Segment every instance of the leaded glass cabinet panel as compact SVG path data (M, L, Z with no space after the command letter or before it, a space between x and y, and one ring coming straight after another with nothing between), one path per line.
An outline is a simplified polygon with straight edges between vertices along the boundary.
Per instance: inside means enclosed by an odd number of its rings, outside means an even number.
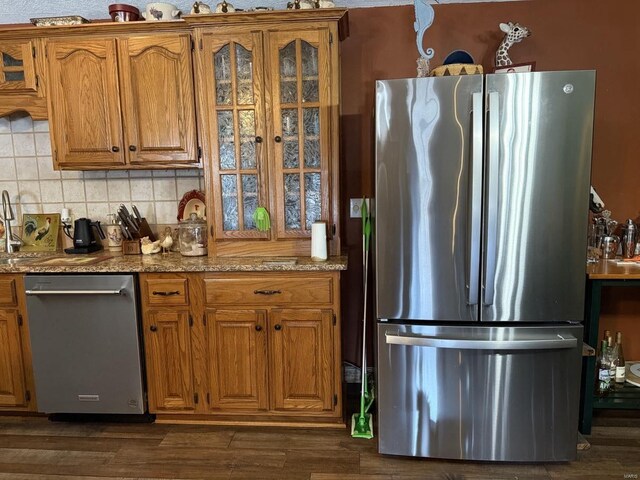
M273 161L276 196L277 238L309 238L312 222L330 220L329 189L329 169L331 150L329 123L330 79L329 39L326 30L269 33L270 65L273 81L272 87L274 143L274 157Z
M0 41L0 93L17 92L25 93L37 91L34 62L35 47L32 41L25 40L21 41Z
M270 232L257 231L254 219L255 208L262 206L268 207L268 198L265 194L264 178L265 173L264 132L262 87L261 34L242 33L230 35L205 35L203 45L206 88L206 104L212 155L211 161L213 200L215 215L215 239L236 239L269 238Z

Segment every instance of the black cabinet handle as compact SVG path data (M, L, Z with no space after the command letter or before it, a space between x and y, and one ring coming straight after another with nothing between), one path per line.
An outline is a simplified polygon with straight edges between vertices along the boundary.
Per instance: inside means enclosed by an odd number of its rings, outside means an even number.
M280 143L282 140L283 139L279 136L275 136L274 140L275 140L276 143Z
M135 145L129 145L129 151L134 152L138 149L137 148Z
M268 295L266 296L279 294L283 293L279 290L254 290L254 294L259 295Z
M275 330L280 331L282 328L283 327L279 324L276 324L274 327Z
M154 291L151 293L155 296L173 296L178 295L181 293L178 291Z
M112 149L111 147L112 152L116 153L120 151L120 148L117 146L112 146Z
M260 325L256 325L255 328L256 331L260 331L262 330L262 326Z
M157 331L157 327L156 325L152 325L151 324L150 329L152 332L156 332Z
M255 138L255 143L262 143L263 139L261 138L263 137L257 136Z

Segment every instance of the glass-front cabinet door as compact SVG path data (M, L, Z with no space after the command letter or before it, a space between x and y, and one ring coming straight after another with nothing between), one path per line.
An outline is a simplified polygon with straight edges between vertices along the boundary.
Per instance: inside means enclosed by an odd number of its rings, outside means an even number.
M203 35L203 45L206 100L205 98L206 117L210 120L206 126L212 154L211 162L213 199L216 220L214 233L215 239L236 239L269 238L269 231L258 231L253 215L258 207L268 208L268 198L265 193L264 144L264 111L262 93L263 70L262 61L262 37L260 33L247 32L226 35L216 34Z
M302 238L310 236L312 222L322 220L329 221L329 182L328 171L330 160L330 134L329 125L330 81L329 34L326 29L293 32L269 32L268 37L269 65L272 81L271 89L273 137L273 174L276 191L275 199L276 233L278 238Z
M0 93L18 92L22 93L37 92L35 73L34 58L35 47L32 41L26 40L20 41L0 41Z

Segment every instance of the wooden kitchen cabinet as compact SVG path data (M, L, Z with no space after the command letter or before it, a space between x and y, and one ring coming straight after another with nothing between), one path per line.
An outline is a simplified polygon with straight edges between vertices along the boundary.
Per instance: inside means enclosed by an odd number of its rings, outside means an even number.
M339 272L235 272L176 274L144 273L140 277L150 412L157 414L159 421L176 422L251 423L339 425L342 421L340 359Z
M210 160L206 166L210 189L207 199L209 211L213 212L213 226L209 251L211 255L265 254L286 255L308 255L312 222L327 221L331 254L339 253L338 217L339 90L338 23L345 11L338 10L327 16L282 12L268 16L272 22L236 25L230 16L224 30L203 27L195 30L199 46L197 52L198 80L204 141ZM259 207L265 207L271 216L271 227L266 231L258 231L253 213Z
M207 328L209 351L208 357L210 386L210 398L211 408L220 411L234 411L241 410L266 411L268 407L267 348L267 327L266 322L267 314L266 310L234 309L211 309L207 308Z
M193 316L191 311L188 287L189 279L186 275L144 274L140 276L143 310L143 332L147 373L149 412L154 413L169 411L190 413L194 411L197 400L194 389L192 349L192 336Z
M0 31L0 117L18 111L27 111L34 119L42 120L47 118L47 109L43 77L41 73L43 69L41 42L37 39L27 38L23 39L5 38Z
M16 411L35 410L35 400L31 392L34 392L28 327L26 319L23 282L21 276L5 275L0 275L0 411Z
M52 138L55 167L59 169L119 169L192 166L199 163L196 137L195 106L191 57L191 39L189 33L173 33L141 36L87 36L49 39L46 44L48 62L50 127Z
M280 417L294 418L299 422L336 422L341 420L339 314L339 274L334 272L296 272L248 273L205 274L204 283L205 306L207 314L211 400L209 407L212 414L231 414L240 410L254 418L260 416L276 421Z

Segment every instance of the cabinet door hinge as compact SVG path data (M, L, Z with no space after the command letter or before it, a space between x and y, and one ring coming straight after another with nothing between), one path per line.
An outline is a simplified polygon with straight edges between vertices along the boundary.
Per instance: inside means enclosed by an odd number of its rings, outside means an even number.
M189 326L192 327L193 327L193 318L191 314L189 314L188 318Z
M336 224L332 224L331 228L332 236L335 236L336 234L337 229Z
M202 50L203 50L203 41L201 37L199 40L199 49Z
M337 318L335 313L333 313L333 325L335 326L337 323Z
M207 392L206 397L206 403L209 404L210 404L210 394L211 393Z
M337 406L338 401L338 397L337 394L334 394L333 401L334 406Z
M198 160L201 160L202 158L202 147L200 146L198 146Z
M36 88L39 88L39 77L37 74L35 77L35 82Z
M18 326L22 326L23 324L23 318L21 314L18 314L17 321L18 319Z
M197 404L198 404L199 400L198 393L194 393L194 403Z
M210 236L213 237L214 237L214 228L212 224L210 227Z
M25 393L25 399L28 403L31 399L31 395L29 390L26 390Z
M35 58L36 58L36 48L34 47L32 47L32 57Z
M191 50L194 51L195 49L195 42L192 38L191 40Z
M204 327L205 326L207 325L206 313L204 313L202 319Z
M333 35L330 31L329 33L329 44L332 44L333 42Z

